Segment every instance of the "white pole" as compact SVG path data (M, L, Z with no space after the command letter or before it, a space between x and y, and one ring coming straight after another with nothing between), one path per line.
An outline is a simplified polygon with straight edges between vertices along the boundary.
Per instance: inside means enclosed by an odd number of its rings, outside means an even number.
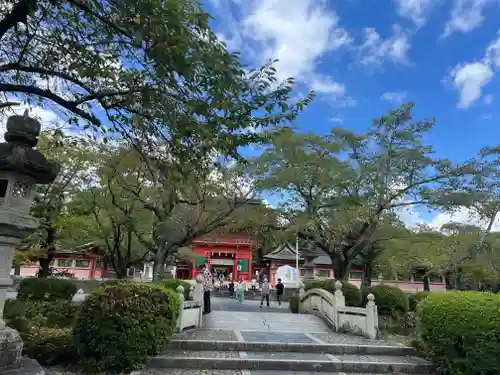
M299 251L298 238L298 234L296 237L296 281L298 285L300 280L299 267Z

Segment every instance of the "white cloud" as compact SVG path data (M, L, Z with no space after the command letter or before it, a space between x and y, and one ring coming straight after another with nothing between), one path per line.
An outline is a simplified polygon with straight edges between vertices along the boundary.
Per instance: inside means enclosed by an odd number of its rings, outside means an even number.
M407 54L410 48L410 36L408 32L402 30L400 26L394 24L392 34L389 38L384 40L374 28L365 28L364 31L365 36L364 41L359 48L360 58L361 63L366 66L381 66L384 62L389 61L396 64L404 64L408 63Z
M486 51L484 59L485 63L489 64L495 68L500 69L500 36L499 38L490 43L487 48Z
M331 120L329 121L336 123L343 123L344 119L343 121L343 118L339 117L333 117L329 119Z
M498 0L454 0L454 3L450 13L450 18L446 24L443 37L451 36L450 35L455 32L468 33L481 25L484 20L483 12L487 6Z
M479 220L479 218L470 210L464 207L463 207L453 213L440 213L431 220L429 224L432 227L436 229L440 229L442 225L446 224L450 222L454 222L472 225L478 226L486 230L488 223L485 221ZM497 216L493 225L492 230L496 232L500 231L500 216Z
M458 65L451 71L450 75L453 80L454 85L460 92L460 98L457 108L468 108L480 98L482 89L485 86L491 81L495 73L495 70L500 69L500 37L493 41L487 46L484 57L481 61L472 62ZM488 94L484 99L485 104L492 104L493 96Z
M235 19L231 10L226 9L217 11L224 20L225 30L218 35L228 44L230 50L244 48L246 56L251 56L254 64L261 64L271 59L280 59L276 66L279 79L294 77L297 81L310 85L315 84L317 92L336 95L344 95L345 87L330 77L320 82L317 77L318 73L316 68L322 57L328 53L351 45L352 40L347 31L339 25L339 18L335 12L329 9L325 0L271 0L233 1L238 4L241 16L239 20Z
M455 67L451 73L455 86L460 92L460 98L457 107L460 108L467 108L469 107L480 98L482 88L490 82L494 74L488 65L482 62L475 62Z
M319 93L330 94L340 97L344 96L346 90L344 85L339 83L335 81L330 77L326 76L317 75L310 81L311 89Z
M381 95L380 99L383 100L387 101L394 104L400 104L405 100L407 96L407 92L403 91L399 92L386 92Z
M425 22L427 18L435 6L439 5L440 0L393 0L395 1L398 14L402 17L410 20L418 27L422 26Z

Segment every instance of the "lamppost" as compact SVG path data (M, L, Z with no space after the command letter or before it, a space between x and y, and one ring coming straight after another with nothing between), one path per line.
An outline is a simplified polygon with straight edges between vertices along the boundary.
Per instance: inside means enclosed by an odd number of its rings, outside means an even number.
M12 116L8 118L6 127L7 131L4 136L6 143L0 143L0 374L6 373L10 375L43 374L42 368L36 361L21 357L23 344L19 333L6 325L3 319L3 313L8 287L12 285L12 279L10 275L14 251L19 245L22 239L26 237L37 229L39 225L38 221L29 215L30 206L34 197L36 184L48 184L54 181L59 170L58 166L49 162L39 151L32 149L37 144L41 126L38 121L27 116L27 111L24 116Z

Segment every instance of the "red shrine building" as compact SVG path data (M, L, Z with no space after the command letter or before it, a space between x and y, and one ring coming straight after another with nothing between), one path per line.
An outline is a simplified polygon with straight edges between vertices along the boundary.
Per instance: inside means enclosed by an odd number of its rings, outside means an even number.
M242 234L233 234L235 235L219 236L209 235L203 236L194 241L190 244L190 248L196 253L196 257L191 264L179 264L176 268L176 277L180 279L194 279L201 271L201 266L205 263L209 264L212 271L224 276L226 280L230 278L234 280L251 280L253 273L252 267L253 255L257 245L248 235Z

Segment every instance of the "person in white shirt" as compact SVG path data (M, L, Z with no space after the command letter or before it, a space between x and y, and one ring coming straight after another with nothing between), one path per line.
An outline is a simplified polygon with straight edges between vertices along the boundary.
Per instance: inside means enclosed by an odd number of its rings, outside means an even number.
M261 299L260 308L264 307L263 306L264 298L266 301L268 309L270 306L270 292L271 286L267 278L265 278L261 288Z

